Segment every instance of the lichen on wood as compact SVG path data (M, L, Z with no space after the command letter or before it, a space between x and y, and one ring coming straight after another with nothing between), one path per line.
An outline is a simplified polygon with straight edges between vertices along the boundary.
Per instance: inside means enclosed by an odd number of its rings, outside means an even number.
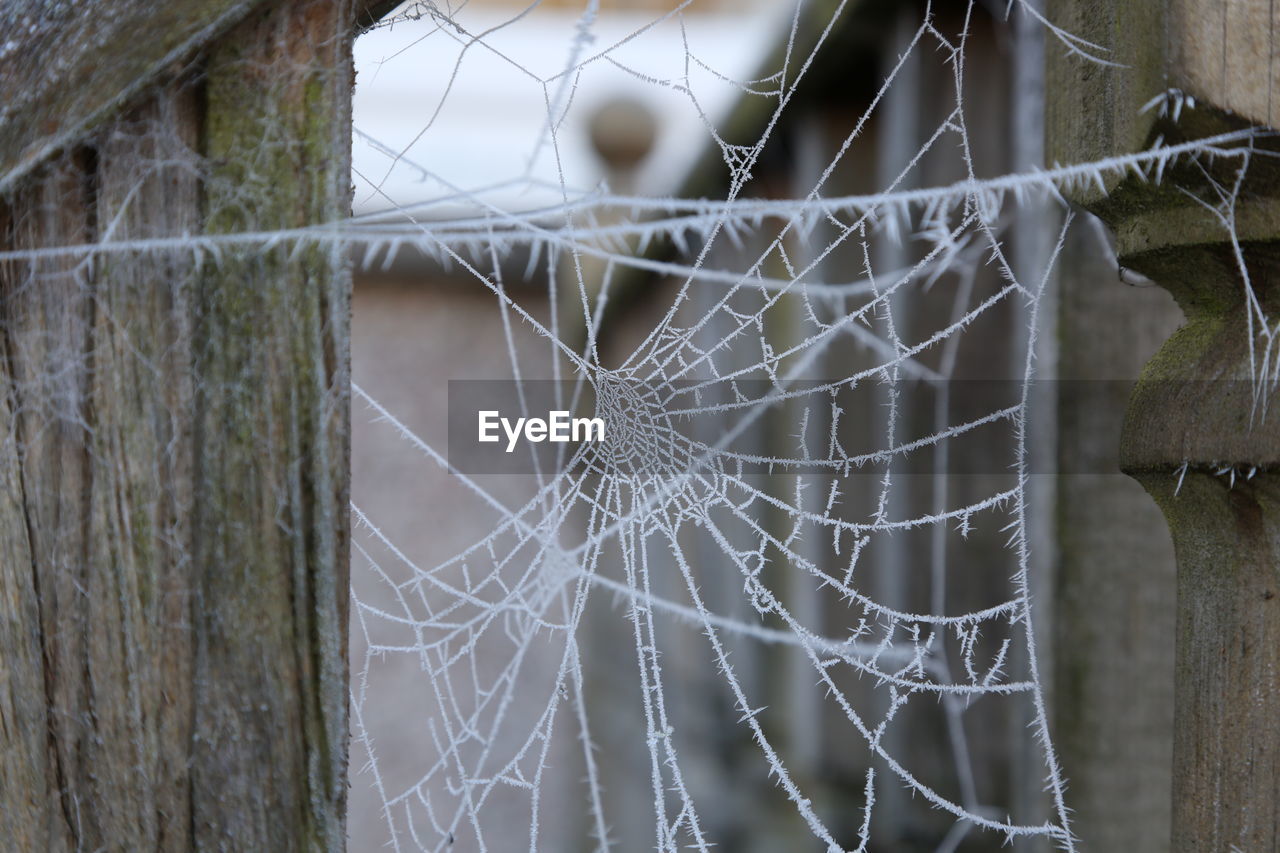
M1280 829L1274 800L1280 776L1273 722L1280 710L1280 610L1258 603L1275 582L1280 511L1274 492L1280 453L1276 385L1262 371L1267 344L1259 329L1277 325L1280 247L1280 179L1273 135L1263 134L1238 143L1264 152L1175 163L1160 181L1132 176L1074 193L1071 199L1096 213L1115 231L1119 264L1138 270L1170 291L1188 319L1146 366L1128 405L1120 455L1122 464L1158 502L1172 534L1178 562L1178 617L1173 810L1173 850L1274 849ZM1117 66L1100 66L1060 55L1050 63L1050 151L1065 163L1129 153L1159 144L1199 139L1273 120L1277 13L1270 5L1249 2L1057 0L1047 10L1056 23L1109 49Z
M79 246L138 238L191 237L155 250L77 254L0 262L0 836L20 850L338 850L345 844L349 273L341 249L237 247L211 254L200 236L333 222L348 215L352 3L311 0L260 5L236 27L200 51L69 146L54 146L0 196L0 250ZM26 137L0 145L4 158L25 156Z

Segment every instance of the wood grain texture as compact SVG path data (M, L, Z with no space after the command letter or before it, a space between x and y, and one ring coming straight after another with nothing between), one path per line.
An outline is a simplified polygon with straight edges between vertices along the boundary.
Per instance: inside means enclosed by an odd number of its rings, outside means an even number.
M1129 401L1120 447L1121 465L1156 499L1170 528L1178 561L1173 782L1173 850L1276 849L1280 820L1276 807L1280 784L1274 721L1280 714L1280 612L1265 595L1274 592L1280 507L1274 497L1280 462L1280 432L1274 423L1280 396L1256 382L1261 342L1249 340L1249 317L1233 234L1191 197L1216 198L1214 186L1233 186L1238 165L1222 161L1173 168L1160 185L1130 177L1071 194L1113 228L1120 262L1169 289L1188 320L1148 363ZM1104 69L1058 55L1049 66L1050 156L1067 163L1142 150L1159 136L1176 143L1276 120L1274 97L1277 11L1269 0L1053 0L1049 16L1069 30L1113 49L1113 57L1129 67ZM1254 157L1233 210L1240 253L1263 315L1252 320L1273 326L1280 317L1280 177L1270 157ZM1177 117L1139 108L1172 87L1196 98ZM1274 140L1264 135L1256 144L1272 148Z
M1178 561L1173 780L1173 851L1275 849L1280 838L1280 743L1274 723L1280 712L1280 609L1271 603L1280 582L1280 501L1276 499L1280 454L1280 430L1274 425L1280 394L1256 379L1257 362L1251 357L1243 284L1229 246L1220 243L1168 249L1133 256L1142 269L1177 295L1188 319L1148 364L1129 402L1121 443L1122 464L1158 502L1172 534ZM1276 323L1280 254L1274 241L1243 244L1250 276L1270 326Z
M1166 13L1166 0L1046 0L1046 16L1064 30L1101 47L1100 57L1115 65L1104 65L1070 53L1062 43L1050 36L1047 47L1045 156L1048 165L1085 162L1141 150L1150 137L1156 113L1140 111L1144 104L1166 90L1164 22ZM1082 187L1078 201L1093 201L1103 194L1095 187ZM1120 180L1112 177L1106 189L1111 190Z
M1280 589L1280 504L1277 481L1280 464L1280 430L1274 425L1279 396L1272 387L1257 384L1243 299L1244 285L1229 247L1219 243L1162 250L1134 257L1178 297L1189 319L1151 360L1129 403L1121 446L1123 464L1157 501L1172 532L1178 563L1173 819L1173 849L1177 851L1276 849L1280 842L1280 733L1274 723L1280 713L1280 609L1275 602ZM1243 252L1255 291L1271 325L1276 324L1280 279L1280 249L1274 241L1244 243Z
M0 190L5 191L55 151L71 146L129 101L136 98L171 66L193 57L198 50L264 0L174 0L159 4L145 0L116 0L110 3L70 3L59 0L5 0L0 3L0 30L11 45L0 56Z
M63 0L0 0L0 157L0 193L10 190L27 174L61 150L70 147L143 96L149 86L174 75L176 69L196 58L203 49L257 9L282 4L277 0L115 0L80 4ZM342 4L353 27L368 28L399 4L385 0L358 0Z
M1159 110L1143 110L1144 105L1170 88L1181 89L1199 102L1235 116L1241 125L1276 126L1280 121L1280 6L1265 0L1048 0L1045 12L1056 25L1105 49L1098 56L1116 64L1108 67L1071 54L1062 44L1051 41L1048 54L1047 155L1048 162L1075 163L1139 151L1148 145ZM1096 188L1080 188L1079 199L1085 203L1098 197Z
M194 336L197 375L195 553L197 567L196 730L192 779L197 839L204 846L233 849L332 849L343 845L346 796L349 406L349 272L340 247L281 247L229 256L202 279ZM206 233L270 230L341 220L350 208L351 9L334 0L307 0L252 16L211 52L206 89Z
M1277 60L1277 32L1280 28L1280 8L1271 0L1170 0L1168 7L1170 83L1204 101L1241 116L1249 122L1273 127L1280 124L1280 64Z
M226 250L217 260L184 248L0 262L0 838L16 850L340 850L345 844L349 273L339 250ZM314 0L256 12L195 62L198 72L159 86L0 195L0 248L33 248L331 222L349 212L351 4Z
M19 655L13 662L17 682L41 688L4 730L26 742L18 754L30 759L39 738L42 755L33 767L11 766L10 771L35 806L13 830L34 849L67 850L95 842L98 827L77 814L80 799L93 796L78 785L95 760L95 699L90 620L98 616L87 593L89 466L86 414L88 375L86 356L92 308L87 270L72 261L53 258L8 271L3 288L7 392L14 414L7 444L13 448L19 511L29 557L15 591L29 596L14 612L36 617L34 624L16 625L37 642L39 656ZM45 239L81 243L92 235L91 186L84 174L91 161L78 151L51 167L43 180L23 193L8 221L8 244L20 246L42 245Z
M1173 851L1280 850L1280 728L1276 724L1280 695L1280 494L1274 474L1235 484L1210 472L1192 471L1177 488L1174 479L1150 472L1137 477L1158 502L1171 527L1179 564L1177 679L1175 715Z

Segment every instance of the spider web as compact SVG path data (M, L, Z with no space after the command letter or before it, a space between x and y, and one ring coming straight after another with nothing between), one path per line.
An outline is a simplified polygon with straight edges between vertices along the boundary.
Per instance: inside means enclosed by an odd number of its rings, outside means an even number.
M979 848L1037 836L1056 849L1075 849L1036 654L1032 593L1031 424L1041 311L1072 217L1058 192L1129 172L1158 182L1169 164L1214 155L1249 162L1238 135L1169 146L1114 160L997 177L981 175L965 82L978 4L914 10L868 104L782 199L757 186L771 147L851 4L789 7L777 26L780 64L736 83L704 61L683 27L691 2L651 16L618 40L593 37L601 8L592 0L568 37L568 64L543 75L491 41L526 23L533 6L484 31L468 24L467 9L419 3L393 25L417 27L412 50L450 39L460 51L447 87L467 73L466 52L486 50L527 78L547 109L528 162L550 157L556 180L541 183L532 166L512 182L463 187L357 126L357 143L383 156L385 170L358 187L391 209L364 220L367 269L419 252L489 296L502 334L489 378L554 380L559 407L591 409L606 422L606 440L530 461L530 473L513 482L451 468L447 452L358 383L353 392L379 441L400 442L441 471L471 520L459 548L436 542L416 554L356 498L353 724L387 842L396 849L873 849L915 833L911 849ZM581 80L602 66L680 95L700 117L707 146L723 164L725 198L713 201L574 187L566 128ZM866 167L868 127L894 121L896 88L925 62L944 69L948 104L902 156L882 152L873 193L841 195L838 176ZM767 105L748 145L724 134L705 108L695 78L701 71L735 86L739 98ZM684 31L684 73L665 78L618 54L664 24ZM1029 808L991 778L1012 726L1044 783ZM1089 62L1107 62L1106 51L1055 28L1030 5L1016 5L1025 27ZM972 338L1002 340L999 380L972 404ZM398 169L439 190L413 202L390 197L388 176ZM493 199L514 186L559 197L524 208ZM410 703L417 745L394 730L387 704ZM1231 231L1232 189L1211 201ZM955 474L958 460L987 455L983 471ZM542 415L518 385L519 415ZM1150 106L1181 110L1178 92Z
M355 253L363 276L414 268L440 311L429 317L384 309L406 334L386 342L356 340L352 598L352 846L431 850L988 849L1004 843L1075 850L1037 650L1036 506L1037 374L1056 264L1074 219L1062 195L1129 175L1159 183L1175 172L1232 237L1243 281L1257 402L1280 382L1280 358L1235 239L1235 205L1254 150L1245 131L1088 163L1041 169L1036 151L993 160L987 122L1016 108L1022 121L1041 95L1011 105L990 96L994 48L1017 21L1016 51L1042 40L1083 62L1112 63L1106 51L1057 28L1028 1L993 10L975 1L891 8L855 2L717 5L711 26L699 0L622 13L588 0L554 29L548 4L486 11L470 4L413 3L373 32L401 38L360 73L365 92L417 57L443 57L447 69L392 95L408 137L394 138L356 112L356 216L289 229L189 236L133 200L163 175L194 190L206 167L188 139L164 134L165 115L132 119L103 149L136 167L135 183L109 187L114 211L97 241L0 250L1 271L30 291L42 279L66 285L68 338L86 338L75 300L92 298L92 269L147 254L173 259L174 292L234 251L266 257L306 247ZM508 381L513 415L545 416L544 403L601 417L604 441L519 457L528 473L473 473L451 460L445 431L421 409L442 406L443 378ZM672 127L644 166L600 180L576 127L590 108L591 79L603 74L664 99ZM530 134L473 151L449 138L448 111L469 108L468 74L537 117ZM54 340L26 394L65 423L76 422L87 355ZM810 94L865 75L845 32L868 7L892 43L882 48L869 91L829 108ZM135 354L145 382L165 385L160 365L184 359L177 345ZM1195 103L1173 90L1146 105L1172 124ZM741 70L749 33L766 36L759 69ZM555 41L554 63L521 52L537 40ZM266 127L263 145L292 145L286 128ZM715 33L740 8L743 29ZM222 194L250 207L254 188ZM405 356L406 339L439 337ZM179 468L173 446L152 455Z

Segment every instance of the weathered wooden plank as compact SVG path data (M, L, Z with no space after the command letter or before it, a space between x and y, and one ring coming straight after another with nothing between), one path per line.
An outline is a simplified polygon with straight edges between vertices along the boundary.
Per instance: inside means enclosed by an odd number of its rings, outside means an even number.
M1116 65L1103 65L1068 52L1061 43L1051 37L1047 49L1047 84L1045 154L1048 164L1092 161L1145 148L1155 120L1156 111L1141 112L1145 103L1165 91L1165 0L1046 0L1046 14L1059 28L1101 47L1100 56ZM1094 201L1100 194L1093 187L1083 189L1080 202Z
M59 150L68 147L142 95L146 88L193 58L197 52L260 7L280 5L279 0L169 0L160 4L149 0L114 0L110 3L68 3L61 0L0 0L0 193L7 192L28 173ZM354 25L366 28L391 11L399 2L361 0L348 8Z
M0 263L0 834L14 850L342 849L345 836L349 275L340 249L226 250L217 262L183 245L170 250L72 255ZM352 3L306 0L256 14L203 53L196 73L169 81L0 194L0 249L32 249L189 234L271 229L338 220L348 215Z
M195 531L196 593L196 743L192 775L196 845L224 849L333 849L343 846L346 791L349 407L349 271L340 247L286 246L233 253L208 272L201 283L194 332L196 387ZM271 230L342 220L350 210L351 8L344 0L302 0L256 15L223 39L210 54L205 91L205 232L213 234ZM254 780L229 789L227 779Z
M1277 61L1276 29L1280 21L1280 9L1269 0L1173 0L1169 4L1170 84L1220 108L1235 113L1250 122L1274 127L1280 125L1280 65Z
M13 382L5 381L0 399L0 646L5 652L0 658L0 791L6 792L0 815L0 833L20 848L31 841L30 849L52 849L44 842L46 833L48 758L45 697L38 608L22 486L22 481ZM0 211L0 233L10 232L11 224ZM0 298L7 301L6 292Z
M15 603L7 618L32 620L10 624L15 653L0 660L4 680L22 689L0 713L5 775L25 796L17 808L0 810L0 827L23 848L56 850L72 849L64 822L58 820L75 801L62 796L57 779L75 772L75 748L80 742L78 720L84 709L84 693L73 680L59 680L52 670L62 665L74 670L83 657L83 635L61 627L74 620L79 604L75 592L83 532L70 524L84 471L75 451L81 443L83 376L80 347L84 342L82 280L72 263L46 261L6 265L0 296L3 300L6 371L5 394L13 414L6 447L13 455L5 459L20 524L9 527L4 552L16 560L5 571L5 598ZM39 183L28 188L7 216L6 243L28 247L46 234L72 242L85 239L83 209L64 207L64 199L83 200L78 167L74 160L54 165ZM29 472L39 468L45 476L35 481ZM35 570L39 565L57 569L46 573Z
M50 812L24 828L35 849L65 850L99 845L97 827L78 813L79 789L68 781L91 773L94 745L88 725L93 698L86 678L88 647L85 557L88 531L82 521L87 488L86 423L86 348L91 307L88 269L70 259L44 259L22 266L4 285L5 332L11 394L16 403L15 432L23 511L31 557L27 568L38 622L27 629L39 636L41 696L47 715L43 721L47 756L39 765L48 772L37 778L18 771L61 820L49 820ZM56 164L21 199L12 232L16 245L35 246L47 239L76 243L90 238L89 186L84 180L85 156L77 151Z
M56 0L6 0L0 4L0 134L0 192L4 192L55 151L67 147L133 99L166 70L192 56L197 49L241 19L264 0L174 0L159 4L145 0L118 0L110 4L60 2Z
M1275 795L1280 782L1280 736L1273 725L1280 708L1280 609L1273 604L1280 581L1280 501L1276 500L1276 472L1280 467L1280 432L1273 421L1280 394L1258 375L1250 344L1243 283L1230 243L1167 247L1130 257L1129 261L1173 292L1188 319L1149 363L1129 402L1121 448L1122 464L1157 501L1171 530L1178 561L1173 786L1173 850L1274 849L1280 840L1280 818ZM1270 242L1245 243L1243 251L1260 304L1269 309L1265 322L1274 327L1280 252L1273 232Z
M1280 728L1275 724L1280 703L1280 512L1280 494L1274 473L1235 483L1209 472L1192 470L1180 483L1161 472L1142 472L1136 477L1157 500L1172 530L1179 563L1177 625L1177 685L1175 714L1173 850L1280 850Z
M91 644L90 679L101 698L95 709L96 769L94 796L95 812L105 840L135 849L184 849L190 838L188 750L192 731L192 634L190 560L192 489L190 304L195 272L189 251L106 256L97 260L92 336L89 546L87 554ZM198 101L190 86L174 85L98 135L96 213L101 236L122 239L170 236L199 230L198 137Z
M1230 245L1212 244L1135 256L1147 271L1177 294L1189 320L1152 359L1130 401L1121 449L1127 468L1157 501L1171 529L1179 563L1173 810L1174 850L1183 851L1223 849L1268 850L1280 846L1280 731L1274 726L1280 707L1280 515L1276 473L1280 468L1280 432L1274 421L1280 397L1269 383L1260 384L1250 346L1243 285ZM1258 300L1269 309L1267 325L1276 324L1280 251L1274 242L1246 243L1243 250Z

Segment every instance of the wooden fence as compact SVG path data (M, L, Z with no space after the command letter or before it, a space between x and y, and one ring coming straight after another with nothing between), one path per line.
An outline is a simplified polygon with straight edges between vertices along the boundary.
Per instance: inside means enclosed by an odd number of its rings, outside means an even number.
M348 271L338 249L228 251L202 264L199 238L337 221L348 213L351 39L391 4L346 0L121 0L91 4L0 1L0 30L10 42L0 62L0 250L82 245L143 238L196 238L167 252L52 255L0 264L0 835L12 849L340 849L344 846L347 716ZM1121 262L1169 288L1189 320L1152 361L1129 406L1121 459L1161 507L1179 559L1173 832L1178 851L1280 848L1280 489L1280 428L1256 418L1241 256L1267 323L1277 323L1280 216L1272 157L1256 156L1235 208L1236 243L1209 212L1175 191L1131 178L1075 198L1115 229ZM1070 32L1115 48L1112 70L1050 50L1048 159L1065 162L1096 159L1252 124L1276 125L1275 14L1264 4L1242 0L1053 0L1047 17ZM1144 106L1176 88L1200 103L1178 122ZM1189 180L1231 182L1228 167Z
M341 849L345 842L347 709L348 269L338 250L228 250L215 259L182 245L143 253L67 254L5 263L0 271L0 444L0 837L15 850ZM349 214L351 46L358 24L383 10L345 0L64 3L0 3L0 29L10 43L0 66L0 244L5 249L71 246L148 238L195 238L337 221Z

